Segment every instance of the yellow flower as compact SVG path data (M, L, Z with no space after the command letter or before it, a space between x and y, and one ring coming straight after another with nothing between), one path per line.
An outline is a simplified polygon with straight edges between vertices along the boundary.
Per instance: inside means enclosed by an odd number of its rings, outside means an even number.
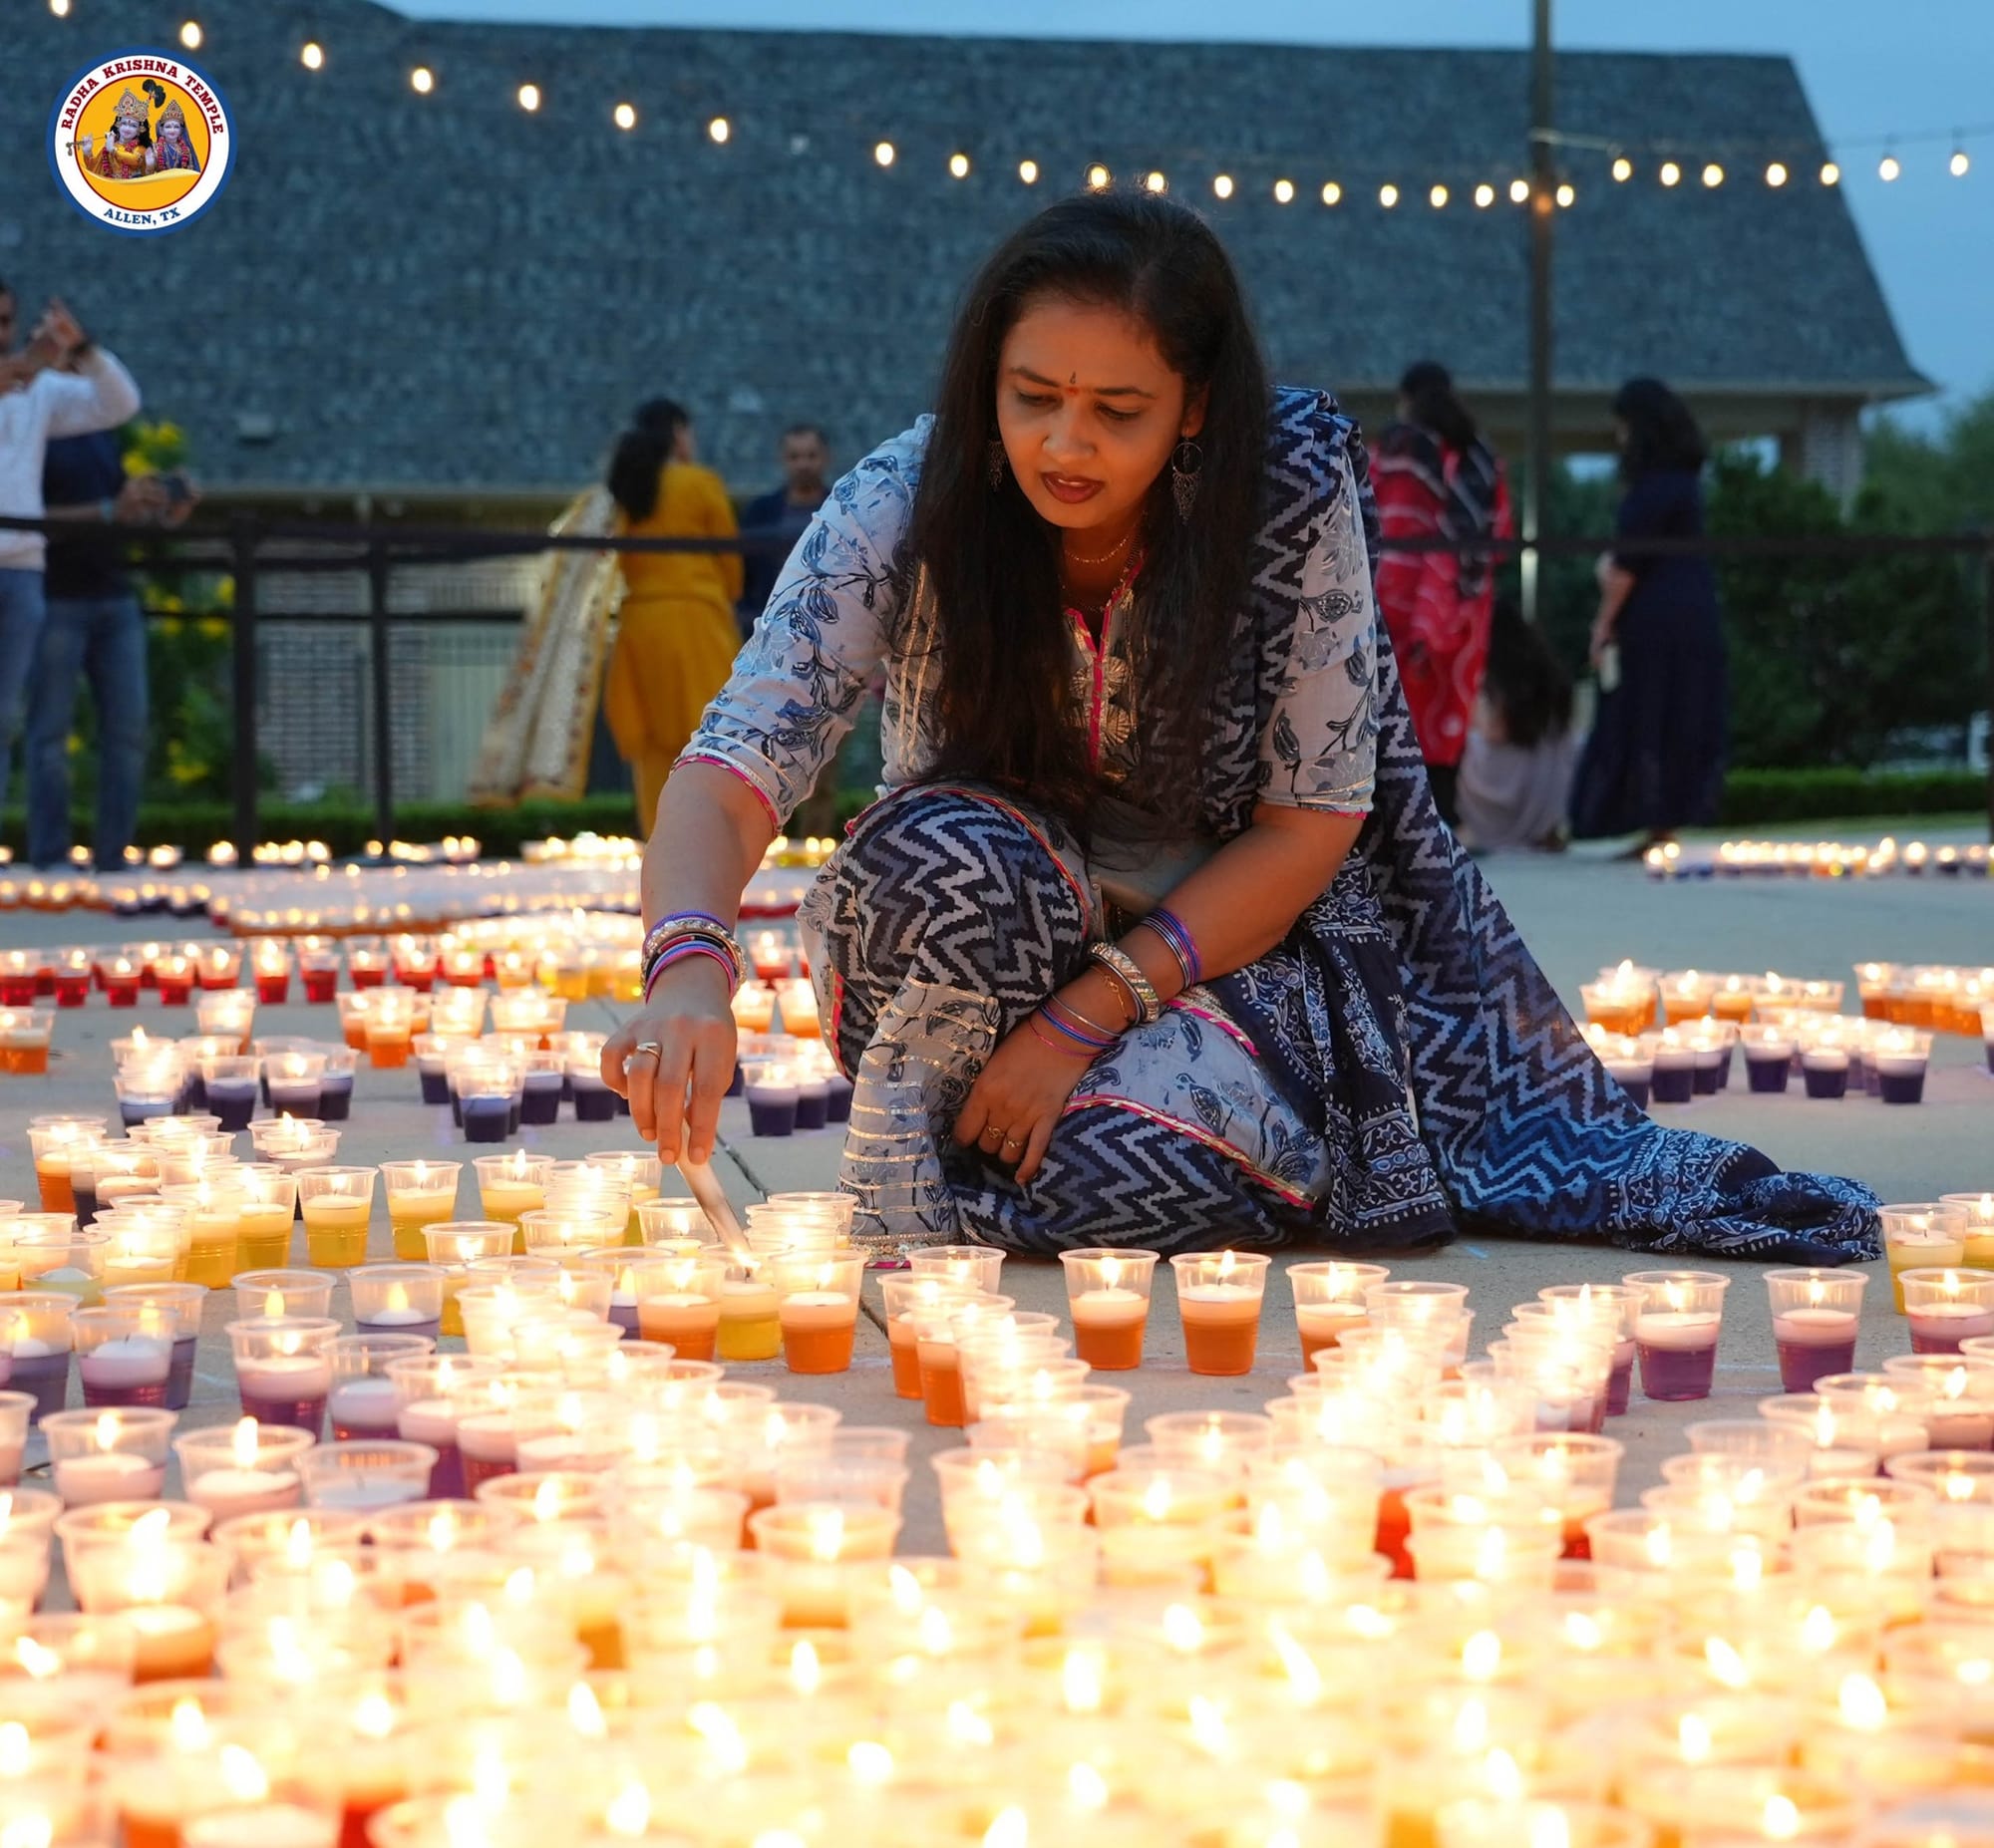
M184 625L178 618L169 616L161 620L157 626L157 633L167 639L178 638Z
M197 628L200 635L210 640L218 640L226 637L230 631L230 625L226 620L216 617L204 617L198 620Z

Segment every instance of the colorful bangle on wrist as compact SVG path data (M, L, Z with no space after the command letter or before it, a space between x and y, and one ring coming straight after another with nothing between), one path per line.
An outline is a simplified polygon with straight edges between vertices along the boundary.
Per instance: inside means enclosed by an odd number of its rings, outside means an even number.
M1037 1039L1051 1050L1066 1056L1091 1060L1093 1055L1087 1051L1066 1045L1048 1036L1040 1025L1038 1016L1034 1014L1026 1017L1026 1024Z
M1195 942L1186 926L1169 910L1159 906L1141 920L1164 945L1178 965L1186 988L1196 985L1202 978L1201 960Z
M1089 946L1088 953L1091 960L1108 970L1127 988L1137 1004L1137 1021L1149 1025L1161 1017L1163 1005L1160 995L1135 959L1117 945L1097 941Z
M731 990L735 983L735 970L729 958L718 946L704 941L681 942L665 951L655 960L645 981L644 994L646 1002L650 1000L657 978L668 969L696 957L707 958L719 965L728 976Z
M1039 1014L1047 1023L1068 1040L1085 1049L1092 1055L1111 1050L1118 1042L1118 1036L1110 1035L1081 1023L1081 1019L1052 997L1040 1006Z

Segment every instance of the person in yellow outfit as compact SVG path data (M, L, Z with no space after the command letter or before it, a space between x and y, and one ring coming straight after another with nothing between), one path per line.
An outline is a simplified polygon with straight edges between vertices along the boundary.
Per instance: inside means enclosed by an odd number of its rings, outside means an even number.
M741 637L733 607L743 588L743 559L739 552L622 552L619 561L624 588L603 695L604 714L617 748L634 772L639 834L649 836L660 793L674 763L697 727L707 704L728 680ZM658 398L642 405L614 451L606 482L616 507L612 530L635 537L733 537L738 531L734 510L718 473L696 463L692 423L683 406Z

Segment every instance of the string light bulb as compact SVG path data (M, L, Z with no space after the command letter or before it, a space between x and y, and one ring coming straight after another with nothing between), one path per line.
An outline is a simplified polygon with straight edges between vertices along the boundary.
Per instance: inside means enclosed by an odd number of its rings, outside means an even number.
M1719 162L1711 161L1704 166L1701 176L1703 184L1708 188L1714 189L1722 184L1725 178L1725 170Z
M435 89L435 78L433 73L428 67L419 65L410 72L411 87L418 95L430 95Z
M541 94L538 86L529 82L519 85L516 95L516 99L520 108L529 113L536 112L540 106Z
M1214 195L1220 199L1228 199L1233 195L1234 181L1228 173L1219 173L1212 179Z
M1484 182L1475 186L1474 201L1478 208L1486 208L1492 205L1496 197L1494 185Z
M1971 163L1970 158L1964 148L1956 146L1950 156L1948 169L1953 177L1963 177L1969 172Z
M725 145L731 138L731 124L726 117L717 117L708 122L708 137L715 145Z
M1557 207L1566 208L1572 205L1575 199L1575 187L1569 182L1561 182L1556 188L1554 196Z
M1631 179L1634 169L1631 160L1624 155L1619 155L1613 160L1611 170L1612 178L1617 182L1623 182Z
M1901 163L1895 154L1886 153L1879 161L1878 170L1879 177L1886 183L1894 182L1901 174Z
M1826 160L1820 170L1820 182L1826 186L1837 185L1841 176L1839 165L1834 160Z
M1104 164L1097 162L1088 167L1087 183L1090 188L1097 191L1107 189L1112 183L1112 174L1109 168Z
M1429 196L1430 204L1437 209L1445 207L1449 201L1450 194L1447 185L1440 183L1435 183L1430 189Z
M1295 194L1295 188L1292 181L1284 177L1276 180L1273 187L1273 195L1277 202L1284 204L1291 202Z
M1145 176L1145 188L1153 194L1162 194L1167 190L1167 178L1161 170L1153 170Z
M1324 206L1336 206L1343 196L1343 189L1339 183L1333 180L1325 182L1321 189L1321 198Z
M300 48L300 61L306 69L313 71L321 70L325 64L323 47L315 41L308 41Z
M1040 170L1037 162L1029 157L1020 161L1018 169L1018 175L1022 183L1029 185L1036 183L1039 177Z
M1387 182L1380 187L1379 198L1381 206L1387 209L1395 207L1399 201L1400 193L1398 186L1392 182Z
M196 21L189 19L183 22L179 30L179 41L184 48L190 51L199 49L203 41L202 27Z
M971 161L965 153L957 152L951 155L948 164L951 175L958 179L967 177L971 169Z
M634 129L637 121L637 113L633 105L627 102L619 102L612 111L612 120L618 129L626 132Z
M876 164L883 168L891 167L896 157L896 150L892 142L882 140L875 145L873 154Z
M1666 187L1672 187L1679 183L1681 176L1681 168L1677 162L1670 160L1662 163L1658 176L1662 185Z
M70 9L70 0L49 0L49 8L52 15L57 18L64 18L68 16Z
M1519 204L1525 203L1530 195L1530 183L1526 178L1517 177L1510 182L1508 193L1511 202Z
M1769 186L1777 188L1786 184L1790 175L1786 164L1774 160L1766 169L1766 180Z

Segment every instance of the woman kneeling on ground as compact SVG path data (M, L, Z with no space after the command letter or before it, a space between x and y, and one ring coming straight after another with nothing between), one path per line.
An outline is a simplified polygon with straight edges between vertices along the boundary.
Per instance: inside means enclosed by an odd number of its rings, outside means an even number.
M1874 1202L1849 1183L1783 1173L1754 1148L1653 1124L1606 1076L1485 883L1439 820L1372 591L1374 513L1358 432L1324 391L1271 387L1230 260L1196 212L1158 195L1105 193L1061 201L1010 235L974 281L949 339L935 413L877 449L840 480L787 562L754 635L667 783L644 858L647 1002L605 1047L604 1071L665 1156L710 1154L734 1057L732 920L765 848L835 750L877 668L885 670L884 792L824 868L801 913L830 1049L856 1085L841 1174L863 1233L903 1245L972 1238L1026 1253L1113 1242L1171 1250L1308 1243L1404 1250L1471 1229L1608 1237L1633 1246L1827 1263L1876 1255Z

